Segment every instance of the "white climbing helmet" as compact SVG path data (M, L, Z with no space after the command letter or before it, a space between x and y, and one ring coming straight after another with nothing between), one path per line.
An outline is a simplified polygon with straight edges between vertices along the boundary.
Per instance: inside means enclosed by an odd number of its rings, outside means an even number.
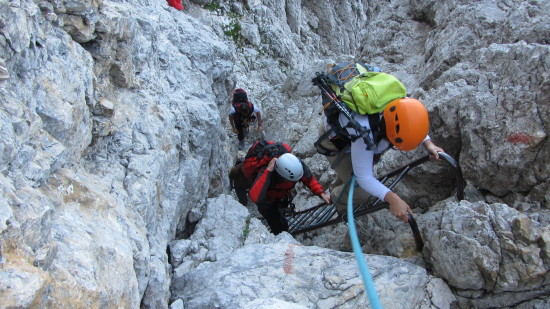
M292 181L298 181L302 177L304 172L302 164L300 160L294 155L290 153L285 153L279 157L276 163L276 169L277 173L287 180Z

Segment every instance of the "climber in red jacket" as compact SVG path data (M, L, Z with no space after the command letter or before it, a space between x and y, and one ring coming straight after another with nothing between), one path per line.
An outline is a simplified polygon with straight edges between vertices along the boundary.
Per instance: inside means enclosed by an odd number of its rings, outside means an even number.
M321 197L326 203L331 204L330 197L324 191L322 187L317 181L306 164L291 153L285 153L279 157L271 159L268 165L260 168L250 188L249 193L250 199L256 204L261 215L265 218L271 229L272 233L278 234L284 231L288 230L288 223L280 211L281 210L289 207L291 200L291 191L299 180L310 189L311 192Z

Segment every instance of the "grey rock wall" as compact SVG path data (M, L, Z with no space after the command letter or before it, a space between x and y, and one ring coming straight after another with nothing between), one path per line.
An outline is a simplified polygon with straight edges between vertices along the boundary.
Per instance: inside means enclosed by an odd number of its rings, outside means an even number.
M549 1L287 1L255 0L223 2L219 7L203 7L211 1L186 2L184 11L174 10L164 1L0 1L0 302L3 307L84 307L163 308L172 307L273 308L279 306L302 308L363 306L367 303L352 255L334 250L344 248L345 226L339 225L297 238L270 234L251 204L246 210L229 195L226 173L239 154L227 121L231 90L237 86L247 89L253 102L262 109L267 139L287 141L305 160L326 188L334 176L324 158L311 149L321 121L319 92L311 84L311 78L329 62L356 58L376 65L402 79L410 94L427 104L430 114L432 139L460 161L467 184L467 202L453 202L454 171L444 164L430 163L412 171L396 190L412 205L419 206L416 213L427 247L421 254L416 253L409 228L384 211L362 218L361 240L371 266L384 307L396 306L388 299L406 299L409 308L492 307L544 307L548 302L549 236L548 103ZM377 168L378 174L424 154L420 151L405 154L390 150ZM298 187L296 203L303 208L320 200ZM258 135L252 131L246 141L250 144ZM290 256L293 272L285 273ZM242 30L230 32L237 23Z
M248 210L229 196L223 195L207 201L202 220L198 223L195 233L188 239L175 241L170 244L172 265L176 266L171 287L173 302L181 300L190 308L209 308L219 306L225 308L243 308L261 303L275 303L282 306L300 305L305 308L346 306L351 307L363 307L368 305L353 253L343 252L312 246L303 246L285 232L274 237L256 218L251 218ZM417 308L421 306L447 308L457 300L443 280L428 275L425 269L395 258L372 255L367 259L384 308ZM403 301L395 303L395 298Z
M488 204L481 202L472 203L463 201L459 203L447 203L439 209L429 213L421 221L425 229L425 235L428 245L424 253L427 260L433 267L434 273L437 277L446 278L449 285L458 289L458 299L463 306L486 307L502 307L523 302L546 294L548 289L548 234L549 230L547 225L542 225L504 204ZM493 293L483 293L489 290Z
M1 82L1 160L0 164L2 195L2 303L6 306L60 307L68 304L98 307L167 307L171 271L166 250L168 242L174 238L180 219L183 225L190 209L200 206L209 195L223 192L227 184L225 173L228 167L218 107L225 104L234 82L232 52L213 32L198 21L167 7L166 3L95 2L79 1L63 2L1 1L0 8L2 15L0 49L9 77Z

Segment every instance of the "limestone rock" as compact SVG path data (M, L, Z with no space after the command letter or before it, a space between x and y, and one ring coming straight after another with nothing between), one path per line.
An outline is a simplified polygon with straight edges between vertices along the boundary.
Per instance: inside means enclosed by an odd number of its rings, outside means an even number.
M509 303L511 295L517 300L526 300L548 288L547 283L548 266L540 253L547 247L541 239L547 229L511 208L502 204L487 204L483 202L472 203L463 201L459 203L448 203L438 211L425 215L419 222L425 225L426 248L424 254L433 268L436 276L443 278L453 287L470 291L475 290L493 292L483 297L472 297L469 301L475 306L485 306L488 302L498 303L503 306Z
M361 219L364 251L404 258L369 256L383 300L402 296L407 306L424 308L469 307L545 307L548 288L550 201L548 124L549 120L549 1L474 1L292 1L254 0L220 4L219 9L207 9L211 1L193 0L181 11L170 9L165 1L38 1L0 1L0 250L0 303L15 307L107 307L180 308L202 303L221 306L309 306L366 305L352 255L317 246L344 249L345 225L327 228L300 239L302 246L288 233L272 236L254 211L248 211L229 197L227 172L238 152L227 123L231 91L236 87L247 88L254 103L262 109L267 139L286 141L305 159L326 189L334 175L322 157L312 149L322 119L319 93L310 80L330 62L354 59L373 63L404 81L410 95L424 101L430 113L432 139L460 162L468 185L468 201L454 202L454 171L440 162L432 162L412 171L395 190L414 207L427 245L422 255L415 253L409 228L383 211ZM386 152L377 174L426 154L421 149L412 153ZM320 200L301 187L296 189L298 207L307 207ZM220 291L208 299L194 290L214 286ZM294 253L294 274L285 274L282 264ZM423 269L428 263L439 278L428 276ZM226 35L227 27L240 25L242 31ZM236 283L251 274L257 282ZM267 295L263 288L278 288L276 295ZM284 281L293 286L292 294L283 289ZM237 271L222 279L219 275L230 269ZM242 287L243 295L234 295L233 287ZM191 281L196 287L181 291ZM259 137L251 133L248 143ZM272 265L257 264L264 259Z
M182 275L175 275L172 286L172 295L183 300L186 305L192 307L213 307L222 305L226 308L242 308L255 299L274 298L299 306L309 307L313 306L332 307L336 306L357 307L367 306L368 300L364 293L364 288L352 253L344 253L316 247L307 247L285 242L251 245L238 249L225 259L210 263L204 263L194 270ZM429 279L424 269L389 257L367 256L368 263L383 306L387 308L418 308L426 297L425 292ZM440 305L449 308L451 301L441 299ZM395 299L400 299L399 304L395 303Z

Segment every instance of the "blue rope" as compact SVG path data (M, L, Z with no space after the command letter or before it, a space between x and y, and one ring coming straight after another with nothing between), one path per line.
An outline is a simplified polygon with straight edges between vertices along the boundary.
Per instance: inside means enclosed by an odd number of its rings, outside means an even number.
M348 197L348 204L347 211L349 232L352 244L353 249L358 265L363 281L372 309L382 309L382 307L376 290L366 261L362 252L357 233L354 220L353 213L353 195L354 191L355 175L353 175L350 181L350 187Z

